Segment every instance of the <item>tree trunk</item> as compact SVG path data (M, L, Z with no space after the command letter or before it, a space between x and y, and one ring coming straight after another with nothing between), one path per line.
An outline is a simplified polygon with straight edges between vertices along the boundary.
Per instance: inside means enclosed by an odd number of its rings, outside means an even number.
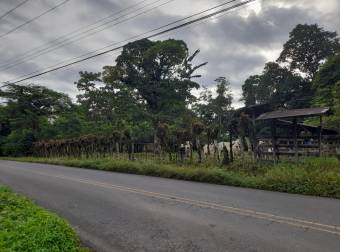
M223 156L222 165L228 165L230 162L229 158L228 151L227 147L223 144L223 151L222 149Z
M131 160L134 160L134 151L135 153L134 143L131 143Z
M240 148L242 153L247 152L248 150L247 142L246 141L245 136L240 136Z
M219 162L220 160L220 158L218 148L218 143L215 139L213 144L214 148L214 159L218 158L217 159Z
M198 154L198 160L199 158L198 162L201 163L202 161L202 155L200 141L199 137L197 137L196 140L196 146Z
M193 145L191 141L189 142L190 150L190 161L194 160L193 159Z
M119 147L119 142L117 142L119 141L115 142L115 147L116 157L118 160L119 156L119 151L120 145Z
M160 140L157 136L157 134L155 131L154 136L154 154L160 154L161 152Z
M229 133L229 141L230 151L229 149L230 153L230 162L233 162L234 160L233 150L232 135L232 130L230 130Z

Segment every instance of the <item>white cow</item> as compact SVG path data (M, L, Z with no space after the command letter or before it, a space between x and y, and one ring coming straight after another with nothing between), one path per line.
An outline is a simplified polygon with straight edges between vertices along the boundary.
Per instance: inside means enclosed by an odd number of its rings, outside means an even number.
M227 150L230 151L230 142L220 142L214 141L214 143L210 144L209 147L210 154L212 155L217 152L217 153L221 153L222 149L223 151L223 146L226 146ZM240 147L241 147L239 139L238 139L232 142L232 149L234 154L239 154L240 152ZM205 155L208 155L208 146L207 144L203 146L203 151Z

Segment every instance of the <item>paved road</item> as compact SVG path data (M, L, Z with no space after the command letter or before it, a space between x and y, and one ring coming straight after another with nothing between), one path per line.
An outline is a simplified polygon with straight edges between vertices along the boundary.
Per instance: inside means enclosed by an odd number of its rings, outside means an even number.
M295 195L240 188L133 175L40 164L0 161L0 184L8 185L16 191L32 198L39 204L63 216L75 227L83 242L96 251L291 251L340 251L340 200Z

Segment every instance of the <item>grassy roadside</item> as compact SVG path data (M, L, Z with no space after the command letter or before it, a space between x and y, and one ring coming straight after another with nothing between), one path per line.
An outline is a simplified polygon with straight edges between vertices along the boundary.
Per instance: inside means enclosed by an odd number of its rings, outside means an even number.
M4 252L17 251L51 251L55 252L68 251L74 252L79 251L88 251L87 249L81 248L79 240L74 231L63 219L48 211L33 204L33 202L26 198L18 195L7 188L0 186L0 251Z
M274 166L256 163L249 160L240 160L227 167L205 166L200 166L192 164L181 165L142 161L137 161L115 160L111 158L80 159L70 158L49 158L22 157L18 158L5 158L11 160L52 164L101 170L154 176L210 183L253 188L277 191L327 197L336 198L340 198L340 161L335 158L311 158L302 160L298 163L284 163Z

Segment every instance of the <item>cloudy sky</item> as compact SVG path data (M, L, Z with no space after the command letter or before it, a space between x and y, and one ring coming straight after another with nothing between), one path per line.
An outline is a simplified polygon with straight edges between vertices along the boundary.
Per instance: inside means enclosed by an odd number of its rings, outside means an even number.
M224 2L225 0L115 0L69 0L64 3L65 0L29 0L7 16L0 19L0 82L21 78L21 76L59 64L70 61L75 58L103 48L113 44L121 46L123 41L163 25ZM212 19L154 38L161 40L172 38L185 40L191 52L197 49L202 50L195 62L210 62L200 72L203 76L197 81L203 85L211 88L217 76L227 76L230 80L235 99L235 106L240 106L241 85L248 76L262 71L265 62L276 59L281 51L283 43L288 39L289 32L299 23L317 23L328 30L340 32L340 0L258 0L254 2ZM93 71L100 71L102 66L113 64L117 53L115 52L83 62L66 69L61 70L38 77L23 83L33 83L47 86L75 97L77 91L73 83L78 77L78 72L82 70ZM0 16L19 4L24 0L0 0ZM57 8L32 22L13 31L18 26L43 13L59 3L63 3Z

